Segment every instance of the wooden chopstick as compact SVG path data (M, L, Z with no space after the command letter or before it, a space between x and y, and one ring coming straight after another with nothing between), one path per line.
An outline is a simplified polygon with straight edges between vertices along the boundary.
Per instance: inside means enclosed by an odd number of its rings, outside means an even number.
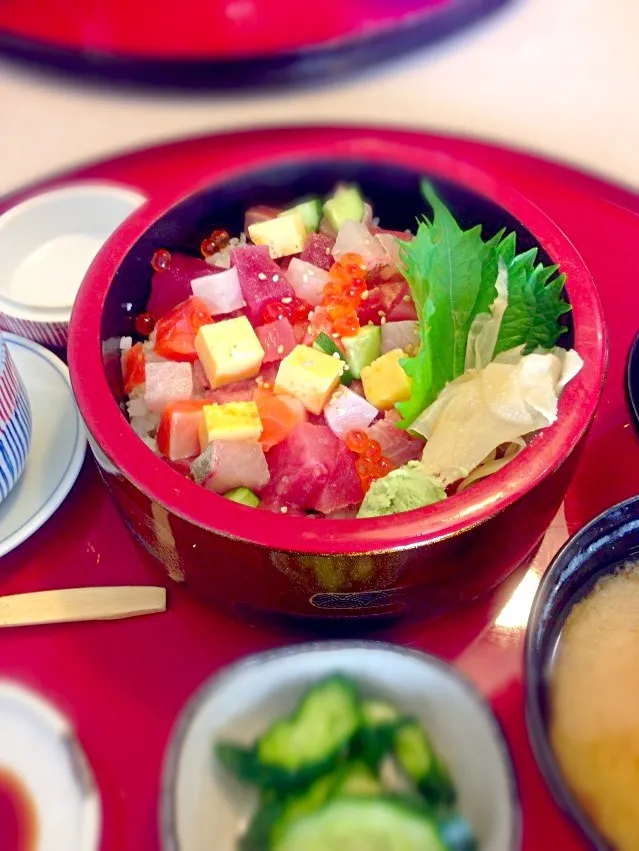
M0 598L0 627L21 626L83 621L119 619L166 611L166 588L153 586L108 586L104 587L84 587L9 595Z

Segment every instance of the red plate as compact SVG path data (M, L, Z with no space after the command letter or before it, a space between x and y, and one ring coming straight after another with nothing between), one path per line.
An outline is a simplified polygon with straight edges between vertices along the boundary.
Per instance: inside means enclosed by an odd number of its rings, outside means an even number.
M187 0L177 4L172 0L88 0L79 4L76 0L4 0L0 5L0 50L11 56L54 65L60 69L92 76L162 85L217 88L325 82L329 78L341 78L348 72L433 42L483 17L510 0L325 0L318 6L305 11L299 0Z
M605 507L637 492L639 479L639 442L630 424L623 389L624 361L639 322L639 292L631 280L639 231L639 197L576 172L520 154L465 141L391 131L369 131L371 136L400 144L408 142L451 155L509 181L538 204L563 228L582 254L598 284L611 332L609 376L601 407L565 504L565 522L559 517L548 534L532 570L514 577L494 594L438 622L385 631L382 637L439 654L465 671L491 701L512 748L523 806L524 851L578 851L587 847L551 800L534 762L526 734L523 707L522 670L523 629L539 574L565 537ZM12 675L50 696L75 722L103 793L105 821L103 851L157 851L157 791L163 750L176 713L193 690L217 668L240 655L297 640L299 636L256 629L224 619L194 603L179 587L171 584L169 613L130 621L22 629L0 632L0 675ZM92 462L88 461L75 489L57 515L23 547L2 560L1 593L80 585L156 583L163 579L153 562L134 545L101 483ZM137 153L83 169L73 176L117 180L149 193L165 189L171 192L211 177L226 164L225 153L250 161L265 143L298 149L318 132L312 129L280 129L197 139ZM348 136L351 130L323 131L327 137ZM5 207L18 200L22 192L8 200Z

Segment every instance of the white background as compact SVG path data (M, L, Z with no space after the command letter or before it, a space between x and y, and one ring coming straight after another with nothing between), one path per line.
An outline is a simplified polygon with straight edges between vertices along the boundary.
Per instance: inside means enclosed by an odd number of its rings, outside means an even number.
M133 147L208 130L268 123L365 122L412 125L480 137L530 149L568 161L639 189L639 0L514 0L511 6L460 35L432 48L340 85L316 91L254 97L234 95L230 97L138 94L100 90L34 73L0 62L0 194L56 170Z

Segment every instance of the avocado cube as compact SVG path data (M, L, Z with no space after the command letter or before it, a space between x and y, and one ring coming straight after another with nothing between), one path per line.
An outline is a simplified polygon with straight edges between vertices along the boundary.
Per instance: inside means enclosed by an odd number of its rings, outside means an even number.
M381 353L381 326L367 325L360 328L355 336L341 338L346 352L346 360L353 377L359 379L361 375L361 370L380 357Z
M353 220L351 221L362 222L365 213L364 200L358 188L351 186L340 186L335 192L333 196L326 201L323 207L324 214L333 228L338 232L346 221Z

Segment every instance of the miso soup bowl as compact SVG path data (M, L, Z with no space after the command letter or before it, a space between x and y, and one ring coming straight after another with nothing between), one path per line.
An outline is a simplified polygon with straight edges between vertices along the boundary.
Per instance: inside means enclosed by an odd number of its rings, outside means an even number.
M606 337L600 302L590 274L570 241L546 215L508 186L416 142L398 144L363 133L318 129L310 141L294 144L283 138L246 165L212 164L209 182L190 191L152 199L112 236L94 262L77 296L70 329L69 364L74 392L103 476L133 536L162 563L170 576L213 605L253 621L284 617L308 624L311 620L381 618L438 613L486 592L532 556L566 492L602 390L606 359ZM215 227L241 232L245 208L257 203L282 205L307 194L327 194L338 181L358 182L387 229L414 228L415 218L426 210L418 185L423 175L431 179L466 228L482 222L487 236L504 227L517 231L520 249L538 246L542 260L559 264L568 277L567 293L573 307L566 343L574 345L584 360L584 368L562 395L558 422L533 439L530 446L501 471L437 506L396 515L364 520L317 520L269 513L241 506L204 490L175 471L143 444L126 422L119 356L119 338L131 332L134 313L144 310L150 287L150 258L157 248L196 252L201 238Z
M639 495L617 504L598 515L569 539L554 557L537 590L526 630L525 659L526 693L526 717L530 740L537 762L557 804L579 826L594 848L607 851L610 847L601 836L572 793L553 751L550 738L551 707L550 694L552 667L562 630L574 606L589 596L599 580L614 573L626 562L636 562L639 557Z

